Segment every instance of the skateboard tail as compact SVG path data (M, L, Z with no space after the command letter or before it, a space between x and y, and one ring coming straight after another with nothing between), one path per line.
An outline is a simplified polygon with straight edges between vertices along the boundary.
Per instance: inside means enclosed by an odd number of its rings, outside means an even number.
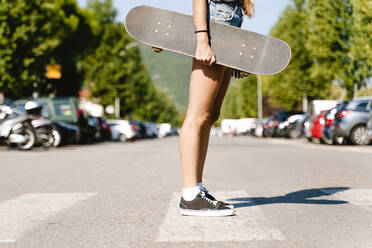
M133 8L128 12L124 21L124 26L126 30L126 31L133 39L137 40L131 32L129 26L130 25L132 25L132 20L134 20L135 19L133 15L139 10L139 11L145 6L137 6Z

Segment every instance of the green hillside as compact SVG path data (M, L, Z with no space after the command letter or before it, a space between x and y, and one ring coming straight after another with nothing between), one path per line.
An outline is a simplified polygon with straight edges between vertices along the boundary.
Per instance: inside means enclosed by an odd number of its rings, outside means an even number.
M160 54L155 54L149 46L140 45L140 50L145 64L148 70L150 75L152 75L153 81L156 85L162 89L175 103L178 109L182 112L186 111L188 100L189 84L189 80L191 69L192 60L188 57L169 52L164 52Z

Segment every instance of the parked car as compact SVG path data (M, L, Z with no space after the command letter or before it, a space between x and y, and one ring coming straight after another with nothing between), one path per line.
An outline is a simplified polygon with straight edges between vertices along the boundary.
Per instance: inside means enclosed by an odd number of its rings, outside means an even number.
M10 147L16 147L21 150L29 150L33 148L36 143L36 137L34 128L32 126L32 119L25 113L16 108L8 107L10 106L0 105L0 143L6 144Z
M53 123L57 131L58 132L54 132L54 138L55 140L53 146L58 146L70 144L76 144L80 142L81 138L80 132L80 128L77 125L69 124L65 122L59 121L58 121L53 122Z
M173 127L171 127L170 134L170 136L179 136L180 132L181 131L177 128Z
M322 112L320 111L329 110L337 106L338 103L339 105L339 101L335 100L313 100L310 105L309 113L310 115L310 119L312 120Z
M235 119L223 119L221 123L221 129L224 135L236 135L238 132L238 124L239 120Z
M42 146L46 148L54 145L56 141L55 140L55 132L58 132L55 128L52 121L49 119L42 116L42 111L43 105L40 103L36 101L30 101L25 104L25 108L26 112L31 119L32 119L31 123L34 129L34 130L36 137L36 145Z
M257 137L263 137L263 127L264 123L268 120L266 119L262 119L264 120L257 120L253 126L251 130L251 134Z
M313 121L313 126L312 124L311 132L312 138L315 138L320 140L321 142L322 137L323 129L325 125L325 116L328 111L329 110L323 110Z
M370 113L372 101L372 97L367 98L355 99L350 101L339 109L335 115L335 119L332 125L333 130L333 134L335 138L341 137L345 139L353 144L358 145L366 145L370 143L370 139L368 138L366 130L367 128L367 124L370 119Z
M146 137L151 138L157 138L159 134L158 129L155 123L147 122L144 123L144 124L146 128Z
M57 131L61 131L61 144L76 143L76 139L80 142L87 139L85 129L87 124L87 120L83 121L82 116L78 113L80 113L76 97L59 97L55 98L38 98L37 101L43 105L41 115L46 118L50 119L56 127ZM22 99L14 102L15 106L20 109L24 110L26 102L30 99ZM54 143L55 146L58 142L58 138ZM71 137L74 135L76 137ZM83 124L84 126L80 126Z
M102 141L107 140L111 140L112 136L110 125L108 123L105 118L101 117L97 117L99 129L100 135L100 140Z
M88 143L97 142L97 141L101 141L103 140L101 137L101 130L99 120L97 117L92 116L88 116L88 134L90 139L89 139Z
M257 120L254 118L242 118L238 120L237 125L237 134L242 135L246 135L250 133L252 126L252 124Z
M289 117L293 115L302 115L303 113L304 112L294 111L283 111L281 112L277 112L274 114L273 125L273 136L276 137L280 137L281 130L286 127L285 123L288 118Z
M136 134L133 128L133 127L128 120L109 120L107 121L110 126L112 134L112 140L117 141L126 142L124 141L132 140L134 137L135 139Z
M169 123L162 123L157 125L159 135L158 133L158 137L160 138L163 138L169 136L178 136L180 134L180 130L179 128L171 127L173 126Z
M257 119L252 123L250 133L253 136L262 137L263 127L263 123L267 120L261 120Z
M372 108L370 111L370 118L367 124L367 134L369 138L370 142L372 142Z
M311 134L311 130L312 124L311 119L311 115L309 114L305 119L302 125L302 129L301 130L302 134L308 141L312 141L313 137Z
M288 117L284 123L279 124L280 132L281 133L279 133L281 137L292 138L298 138L302 136L302 129L303 123L306 119L308 116L308 114L295 114L297 115L292 115Z
M339 109L343 108L344 105L348 103L346 102L344 102L337 105L337 106L327 111L326 115L325 116L325 125L323 129L322 138L321 136L321 141L327 144L342 144L343 142L343 138L340 137L336 138L334 136L333 131L333 127L332 125L334 121L335 117L336 114Z
M141 121L130 121L131 126L132 124L133 130L134 130L136 134L136 138L146 138L146 129L145 124Z
M263 125L262 129L263 127L262 136L265 137L272 137L274 134L274 116L270 116L263 124Z

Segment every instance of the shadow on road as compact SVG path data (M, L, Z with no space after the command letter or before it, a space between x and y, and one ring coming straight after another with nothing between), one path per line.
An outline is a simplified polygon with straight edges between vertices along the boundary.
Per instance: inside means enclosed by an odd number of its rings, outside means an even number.
M308 189L289 193L284 196L267 197L256 197L236 198L228 199L228 201L237 202L233 204L235 208L249 207L250 206L272 204L285 203L308 204L345 204L349 201L336 200L316 199L309 199L311 198L324 196L331 195L338 192L343 191L350 189L349 187L334 187L332 188L328 188Z

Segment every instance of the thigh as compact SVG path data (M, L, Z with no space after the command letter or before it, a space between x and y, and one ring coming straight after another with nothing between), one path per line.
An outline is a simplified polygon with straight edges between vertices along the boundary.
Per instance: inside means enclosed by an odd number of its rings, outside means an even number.
M225 67L215 64L211 66L204 65L198 62L194 58L190 82L189 105L187 113L187 116L194 115L198 115L207 113L211 113L213 105L219 91L220 86L224 75Z
M212 112L214 115L219 114L220 110L227 92L231 80L232 70L233 69L227 68L224 72L223 79L222 79L220 87L218 91L212 107Z

